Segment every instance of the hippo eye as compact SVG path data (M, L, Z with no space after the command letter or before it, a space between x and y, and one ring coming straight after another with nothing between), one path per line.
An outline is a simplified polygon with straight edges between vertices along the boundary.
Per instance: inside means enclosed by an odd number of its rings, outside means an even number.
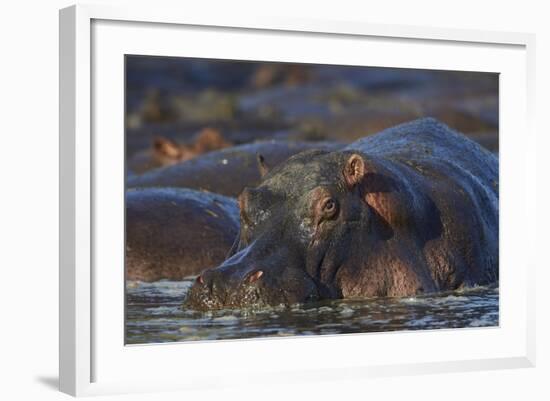
M335 209L335 204L334 200L330 199L326 201L324 205L324 210L329 212Z
M323 202L322 207L322 211L326 214L332 216L337 210L337 205L336 201L332 198L328 198Z

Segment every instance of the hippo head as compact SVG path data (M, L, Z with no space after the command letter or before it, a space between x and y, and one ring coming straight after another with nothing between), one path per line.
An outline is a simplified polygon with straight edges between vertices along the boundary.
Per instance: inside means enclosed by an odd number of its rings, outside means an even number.
M353 243L367 229L370 213L361 197L360 185L365 169L365 162L360 154L352 152L330 152L314 150L295 155L263 176L262 181L256 188L246 188L239 197L241 226L239 235L227 259L218 267L205 271L196 279L184 303L185 307L198 310L292 304L340 297L337 272L354 251Z

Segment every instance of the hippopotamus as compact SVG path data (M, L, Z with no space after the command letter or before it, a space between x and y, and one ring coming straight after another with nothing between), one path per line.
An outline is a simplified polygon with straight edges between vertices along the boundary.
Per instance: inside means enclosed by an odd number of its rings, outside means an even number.
M222 135L220 131L212 128L204 128L196 134L194 138L188 143L178 143L168 138L162 136L158 136L153 139L151 148L139 152L131 157L128 161L128 168L135 173L141 174L152 169L175 164L188 160L205 153L225 148L232 146L232 143L225 139Z
M239 195L246 186L254 186L260 183L261 173L258 167L257 160L260 156L266 166L273 167L295 154L308 149L336 149L344 145L333 142L318 142L284 141L271 140L236 146L209 153L175 165L153 170L139 176L127 177L127 188L146 187L181 187L207 191L233 197Z
M225 259L239 228L239 213L237 203L234 199L214 194L185 189L163 188L150 188L146 189L130 189L126 193L126 279L134 281L180 280L185 277L198 275L204 269L218 265Z
M338 151L312 150L295 155L265 174L257 187L244 189L238 199L240 210L240 232L226 260L217 267L205 271L197 277L184 302L184 307L197 310L284 305L334 299L413 296L498 282L499 228L498 161L494 155L463 135L434 119L426 118L396 126L357 141Z

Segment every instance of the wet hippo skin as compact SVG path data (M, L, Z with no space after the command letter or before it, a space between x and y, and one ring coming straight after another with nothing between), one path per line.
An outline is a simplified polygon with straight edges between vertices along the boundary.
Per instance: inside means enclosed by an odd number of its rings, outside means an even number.
M184 189L159 188L127 190L126 197L126 280L154 281L162 279L179 280L185 277L199 274L203 269L215 266L224 260L238 232L238 208L235 200L223 196Z
M227 259L219 267L207 270L198 277L184 303L184 307L202 310L209 309L301 303L326 299L389 296L409 296L492 283L498 281L498 161L494 155L469 139L434 119L426 118L397 126L357 141L339 151L306 151L292 157L267 173L256 188L246 188L239 197L241 224L239 239Z

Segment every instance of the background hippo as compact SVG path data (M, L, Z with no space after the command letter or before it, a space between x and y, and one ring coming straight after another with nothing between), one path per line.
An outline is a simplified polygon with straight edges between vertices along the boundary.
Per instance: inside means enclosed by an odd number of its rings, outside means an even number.
M175 164L188 160L205 153L225 148L232 146L232 143L226 140L218 130L209 128L205 128L198 133L194 138L186 143L179 143L168 138L160 136L155 137L150 148L138 152L129 159L127 164L129 169L135 173L140 174L152 169Z
M127 188L144 187L182 187L213 192L228 196L236 196L247 186L253 186L260 183L260 172L258 168L257 158L259 154L263 155L268 166L275 166L295 154L308 149L337 149L344 145L332 142L302 142L280 141L264 141L255 143L237 146L209 153L175 165L150 171L142 175L129 177L127 181Z
M153 281L162 279L179 280L187 276L196 275L206 268L215 266L224 260L238 232L238 209L235 200L223 196L184 189L158 188L129 190L126 195L126 280Z
M244 190L240 196L241 224L239 238L231 257L217 268L206 271L198 277L185 302L186 307L194 309L291 304L323 299L386 296L406 296L490 283L498 281L498 161L493 154L439 122L428 118L401 125L355 142L340 151L307 151L294 156L268 173L257 188Z

